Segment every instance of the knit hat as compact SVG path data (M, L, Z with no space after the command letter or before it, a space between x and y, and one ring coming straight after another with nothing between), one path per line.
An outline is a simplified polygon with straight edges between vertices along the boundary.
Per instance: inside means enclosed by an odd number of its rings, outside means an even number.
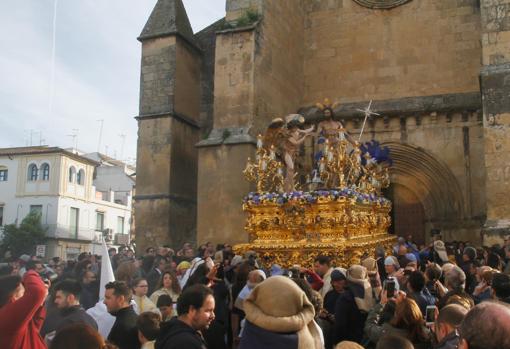
M397 269L401 268L400 267L400 265L396 257L392 256L387 256L384 262L385 267L386 266L392 265Z
M417 262L417 260L416 256L412 253L407 253L405 256L405 257L408 261L409 262Z
M331 272L330 278L331 276L331 281L341 281L346 280L346 278L345 274L340 271L341 270L335 269Z
M463 252L464 255L467 255L470 260L471 261L475 260L477 256L477 253L475 248L470 246L466 246Z
M284 271L281 267L281 266L277 264L273 264L270 269L270 275L272 276L276 276L283 275Z

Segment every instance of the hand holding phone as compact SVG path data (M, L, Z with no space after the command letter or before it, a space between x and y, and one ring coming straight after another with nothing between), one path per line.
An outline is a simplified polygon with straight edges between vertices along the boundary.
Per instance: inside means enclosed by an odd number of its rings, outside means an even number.
M436 306L432 305L430 305L426 307L425 321L427 326L432 326L435 322L437 309Z
M388 279L385 284L385 286L386 294L387 298L393 298L395 295L395 280L391 279Z

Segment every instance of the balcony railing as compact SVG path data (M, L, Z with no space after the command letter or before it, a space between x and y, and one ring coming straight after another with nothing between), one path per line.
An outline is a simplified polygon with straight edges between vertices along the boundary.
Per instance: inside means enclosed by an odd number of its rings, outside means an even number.
M51 224L47 225L43 225L47 230L46 235L51 238L55 238L74 239L79 240L92 241L96 239L96 235L97 233L94 229L84 228L79 227L77 231L77 235L74 231L72 231L70 226L68 226L57 224Z

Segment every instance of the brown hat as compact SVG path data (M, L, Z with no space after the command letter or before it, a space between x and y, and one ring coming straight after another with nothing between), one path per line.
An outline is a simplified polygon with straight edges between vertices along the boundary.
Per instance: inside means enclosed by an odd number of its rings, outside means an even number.
M378 269L377 266L377 262L374 258L368 257L369 258L365 258L360 264L366 268L369 275L371 275L377 273Z
M367 270L364 266L358 265L352 265L347 271L347 278L353 280L366 280L367 278Z

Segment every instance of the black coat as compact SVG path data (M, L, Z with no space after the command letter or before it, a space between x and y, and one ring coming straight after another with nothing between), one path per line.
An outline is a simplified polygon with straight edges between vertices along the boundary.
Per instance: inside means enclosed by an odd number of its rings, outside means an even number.
M298 349L298 336L296 332L286 333L278 333L269 331L255 325L247 321L246 321L242 337L240 342L239 349Z
M82 291L80 297L80 302L83 308L86 310L93 307L98 302L99 298L99 285L96 281L91 283L82 285Z
M177 318L173 318L169 321L161 324L160 333L155 344L155 349L207 349L207 346L203 338L200 333Z
M114 324L108 336L108 340L117 346L121 349L139 349L141 345L138 339L138 332L136 324L137 319L137 315L130 305L129 306L118 311L112 314L116 319Z
M334 344L344 341L353 341L361 344L364 334L364 325L368 314L359 310L356 304L354 294L348 285L345 291L338 298L335 307L334 339Z
M47 316L41 330L41 337L54 331L58 331L63 328L69 325L78 323L82 323L87 324L96 330L98 329L96 321L88 314L85 311L82 307L78 305L79 306L73 306L62 310L53 308L47 313L51 316Z

